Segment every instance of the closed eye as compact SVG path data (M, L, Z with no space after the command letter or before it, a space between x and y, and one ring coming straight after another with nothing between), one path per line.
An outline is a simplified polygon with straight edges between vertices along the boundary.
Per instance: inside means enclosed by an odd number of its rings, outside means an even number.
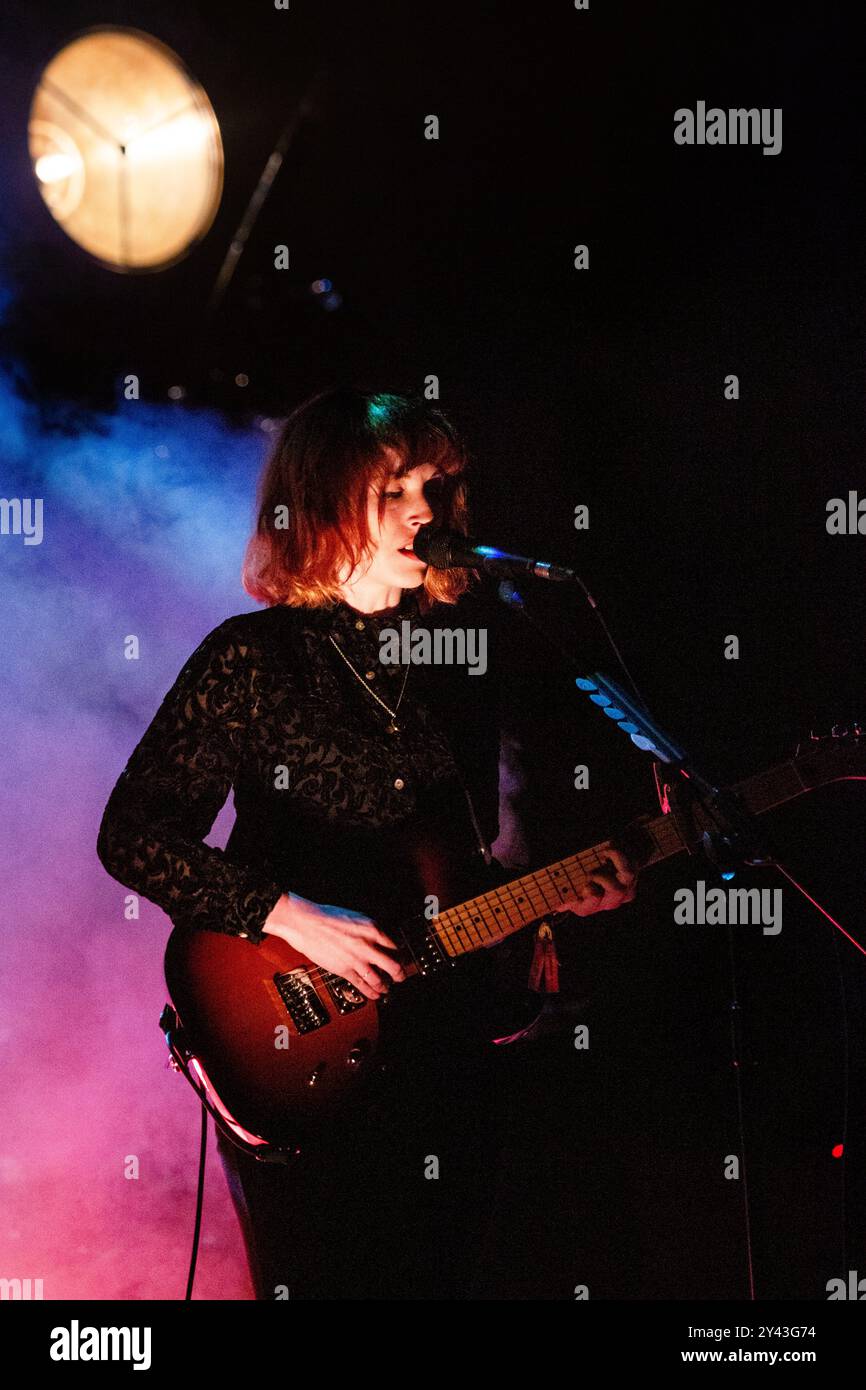
M431 477L424 485L424 491L432 490L435 494L441 492L444 481L444 475L440 474ZM403 494L403 489L395 491L384 492L383 495L386 500L398 500Z

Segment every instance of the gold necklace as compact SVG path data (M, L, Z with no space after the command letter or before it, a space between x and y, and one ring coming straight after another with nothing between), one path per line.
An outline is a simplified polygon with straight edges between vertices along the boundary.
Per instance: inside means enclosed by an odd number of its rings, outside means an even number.
M378 704L384 708L390 717L391 721L386 727L386 731L393 734L400 732L400 727L396 722L396 715L402 701L406 686L410 667L407 663L400 694L395 707L391 709L370 687L368 683L360 675L331 635L327 634L329 640L352 673L367 692Z

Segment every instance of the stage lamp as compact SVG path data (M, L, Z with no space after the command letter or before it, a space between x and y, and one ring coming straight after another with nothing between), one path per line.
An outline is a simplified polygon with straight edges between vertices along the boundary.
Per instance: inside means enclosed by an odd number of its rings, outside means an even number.
M223 152L218 123L207 95L171 50L147 34L130 28L100 27L75 38L51 59L41 75L32 101L28 131L29 151L40 193L55 219L77 244L111 270L125 272L162 270L182 258L210 227L218 209L223 185Z

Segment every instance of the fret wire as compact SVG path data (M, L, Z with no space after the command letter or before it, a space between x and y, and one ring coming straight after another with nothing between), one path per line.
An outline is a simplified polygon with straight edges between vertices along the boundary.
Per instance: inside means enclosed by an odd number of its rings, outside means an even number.
M510 925L509 921L511 908L509 902L503 898L503 891L504 885L497 885L482 896L487 897L491 904L492 921L499 939L508 933L503 931L502 914L505 916L506 924ZM495 911L497 904L501 912Z
M555 910L562 900L557 897L556 904L551 901L550 893L546 890L541 876L545 874L552 883L549 865L534 872L521 881L527 884L527 893L534 916L529 920L534 920L547 912ZM533 889L535 894L540 900L540 904L534 903L532 899Z
M575 858L577 859L579 864L583 867L582 861L586 861L587 867L591 870L596 870L602 867L608 860L606 855L601 853L598 847L593 847L585 851L580 852Z
M668 814L659 817L643 826L643 830L650 835L656 851L664 858L682 850L686 847L680 836L672 816Z
M437 933L443 941L445 946L454 948L453 954L458 954L459 938L455 935L455 930L448 919L453 919L456 911L452 908L438 914L435 920L437 924ZM446 951L450 959L452 951Z
M530 892L535 894L540 897L542 905L542 915L550 910L550 904L549 895L544 886L542 879L543 870L536 870L531 876L531 887Z
M449 937L450 943L454 949L455 954L459 954L463 949L463 941L459 930L460 924L460 910L459 905L449 910Z
M538 888L535 882L535 873L533 869L532 872L524 874L514 882L514 887L520 888L524 901L530 903L530 909L535 913L535 904L532 900L532 894L538 894ZM524 908L520 908L520 912L523 913Z
M497 885L489 894L491 900L497 904L499 909L498 913L495 905L492 909L500 939L504 939L509 934L511 929L509 905L504 899L502 893L502 885Z
M566 873L570 873L572 868L583 878L587 877L591 866L585 865L581 861L581 855L569 855L569 858L562 860L562 864ZM592 867L598 867L598 865L592 865Z
M576 889L571 877L566 867L565 861L561 861L553 865L548 869L548 873L552 881L555 881L557 877L564 879L568 887L574 892ZM559 870L558 876L552 871Z
M573 892L578 893L581 885L575 884L570 871L567 866L569 861L562 861L562 866L566 877ZM578 867L578 871L585 880L585 876L582 871Z
M472 916L478 918L478 922L472 922L472 928L482 945L489 939L489 926L484 917L484 900L485 894L478 894L464 906L472 909Z
M545 891L540 879L543 870L537 870L530 876L532 888L528 891L534 891L536 895L540 897L542 906L541 915L551 910L548 894Z
M509 893L514 903L515 908L522 921L523 919L524 910L517 898L516 894L514 890L522 885L527 875L509 884L503 885L504 890ZM525 926L535 919L531 915L524 923Z
M478 911L481 919L481 923L488 940L498 940L500 933L499 923L493 913L488 894L489 890L477 897Z
M550 892L551 896L550 901L549 911L555 911L558 904L561 910L562 901L552 868L556 866L549 866L542 872L545 872L550 883ZM564 877L568 879L567 873Z
M555 867L562 870L571 891L576 893L581 887L581 880L585 880L585 874L579 865L575 867L575 872L580 876L576 884L573 875L570 871L569 866L571 860L563 859Z
M451 944L455 949L455 954L465 954L467 946L474 948L480 944L480 940L473 940L471 935L467 943L459 928L460 921L466 916L466 909L473 900L465 904L459 904L449 909L445 915L449 916L457 925L450 927L450 938ZM468 921L467 930L471 933L474 929L472 923Z
M472 949L471 943L468 948L457 926L455 924L451 929L449 940L452 950L453 956L456 957L466 954L468 949ZM459 914L456 910L452 910L452 918L455 923L459 921Z
M519 905L517 894L519 892L524 903L528 901L534 912L534 905L532 902L533 882L533 874L525 874L519 879L514 881L514 891L512 891L512 895L516 903L518 903L518 910L522 915L524 908Z
M586 856L580 854L569 856L560 862L569 878L573 870L583 879L587 879L590 873L599 867L601 860L596 857L590 861L584 862ZM571 887L580 887L579 882L576 886L573 882Z
M469 942L477 946L482 944L482 940L475 924L471 917L475 914L473 904L477 900L473 898L462 904L456 909L465 922L467 932L470 933ZM466 945L466 938L460 937L461 941ZM474 934L474 942L472 939L472 934Z
M547 911L547 900L539 880L539 869L527 874L519 881L524 890L524 894L534 913L536 905L533 899L536 897L541 899L541 912Z
M477 904L477 911L480 918L482 927L489 940L498 937L499 925L492 913L492 909L488 904L488 897L489 889L483 893L478 895L473 901Z
M496 940L502 940L513 930L510 919L514 910L512 904L503 898L503 890L506 885L499 885L481 896L486 898L493 903L498 904L505 919L504 923L496 913L495 907L490 907L493 914L493 924L496 929ZM461 950L464 944L461 942Z
M543 897L534 886L535 882L535 873L529 873L518 879L514 887L519 887L523 894L524 903L528 903L528 910L530 914L524 924L535 922L539 916L543 916L547 909ZM532 899L534 894L542 897L541 910ZM518 910L522 918L527 908L523 906L518 905Z

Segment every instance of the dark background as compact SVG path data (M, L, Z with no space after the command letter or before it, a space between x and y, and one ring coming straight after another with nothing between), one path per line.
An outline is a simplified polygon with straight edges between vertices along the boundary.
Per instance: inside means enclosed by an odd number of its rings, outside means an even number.
M575 565L598 600L646 700L713 776L734 781L788 756L800 740L863 716L863 537L826 535L826 501L865 484L860 451L863 409L863 66L853 7L757 4L537 6L364 4L217 5L29 3L6 22L0 69L7 114L0 143L4 280L15 290L0 344L24 391L39 398L47 424L114 407L118 379L135 363L146 396L162 402L174 382L245 429L256 415L281 416L312 392L346 379L373 389L417 390L429 372L439 375L442 406L466 433L473 455L475 532L487 540ZM569 1297L570 1283L589 1282L592 1297L746 1297L742 1185L721 1180L723 1155L740 1151L729 1053L729 945L721 928L673 928L671 892L702 873L680 861L645 875L638 903L612 918L559 931L568 991L591 987L594 1029L586 1066L565 1033L511 1058L513 1128L489 1279L495 1297ZM864 1263L863 957L786 887L782 937L734 932L744 1025L744 1096L756 1278L762 1297L823 1298L826 1280ZM26 108L45 56L79 30L101 22L139 26L181 53L214 102L226 149L226 193L214 228L188 258L161 274L121 277L89 262L53 223L41 203L26 158ZM654 805L649 762L574 693L568 669L521 640L526 819L535 860L583 847ZM788 807L773 822L792 869L857 937L863 932L863 795L854 783ZM674 145L673 111L702 99L709 105L783 107L783 151ZM309 109L218 313L205 310L224 253L280 130L305 99ZM591 617L572 593L535 595L549 622L573 621L583 667L618 673ZM829 1149L843 1138L848 1084L848 1193ZM308 285L327 276L343 302L328 314ZM591 792L570 789L576 762L590 764ZM273 246L290 244L292 271L273 270ZM588 243L590 271L573 270L573 246ZM589 532L573 531L575 504L590 506ZM421 138L426 114L440 116L439 142ZM723 399L726 374L739 375L740 401ZM725 635L740 637L740 660L723 659Z

